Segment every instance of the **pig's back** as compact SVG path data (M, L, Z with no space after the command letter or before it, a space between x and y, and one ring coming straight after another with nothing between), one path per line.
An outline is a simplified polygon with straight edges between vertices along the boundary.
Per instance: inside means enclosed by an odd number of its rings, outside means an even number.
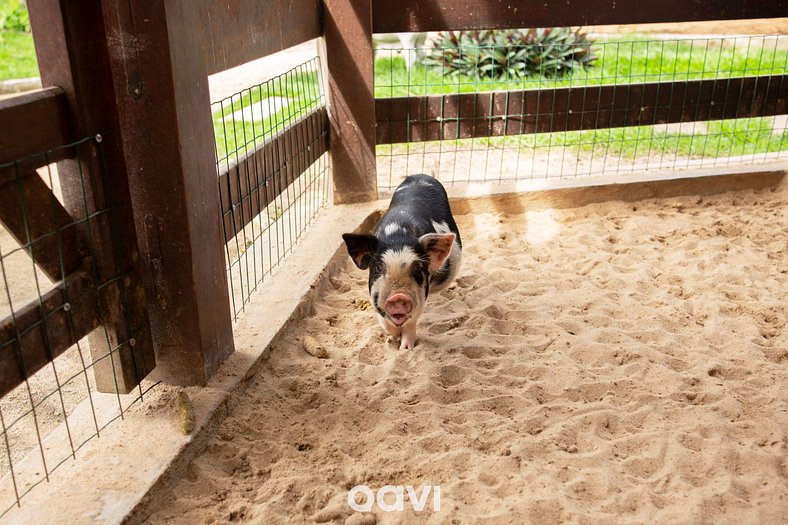
M412 232L418 237L427 233L433 233L437 231L435 225L445 224L451 232L456 233L458 245L462 246L458 229L452 215L446 191L439 181L427 175L413 175L405 178L395 191L392 197L389 209L381 221L378 229L383 230L389 224L394 222L411 227L416 231Z

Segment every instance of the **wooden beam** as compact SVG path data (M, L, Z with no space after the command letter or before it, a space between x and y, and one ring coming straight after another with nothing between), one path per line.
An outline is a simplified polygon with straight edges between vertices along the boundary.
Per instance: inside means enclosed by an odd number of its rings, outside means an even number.
M325 14L324 29L326 58L323 63L328 73L328 102L330 126L332 168L334 185L334 202L338 204L369 201L377 199L377 183L375 149L375 106L373 89L374 77L374 64L372 44L372 16L370 0L325 0L324 5Z
M9 232L26 250L33 258L36 264L54 283L81 267L84 255L80 249L77 237L77 229L72 218L38 174L34 171L20 176L18 180L0 184L0 220Z
M510 1L496 0L403 0L395 2L388 0L373 0L373 29L375 33L414 32L485 29L493 29L657 23L788 17L788 0L751 0L747 1L711 0L689 2L685 0L651 0L646 8L641 0L565 0L557 1L533 0Z
M56 149L75 141L66 96L60 88L51 87L45 89L5 99L0 99L0 165L20 160L31 155L39 155L38 165L30 165L29 160L24 166L28 169L39 167L47 161L52 162L60 159L51 159L38 154Z
M592 129L740 118L783 114L788 112L788 76L756 77L562 88L536 90L506 91L382 99L376 99L377 131L377 144L383 144Z
M98 293L92 280L86 272L79 272L70 275L53 289L43 295L40 300L35 300L23 307L15 310L14 314L0 321L0 397L4 396L86 335L99 326Z
M262 2L258 0L197 0L192 8L199 11L199 24L193 28L201 32L202 47L205 51L206 70L208 74L219 72L285 49L321 36L320 12L321 4L320 0L277 0Z
M245 157L233 162L219 173L219 187L224 227L227 242L240 231L255 217L327 151L328 118L326 109L321 107L302 117L282 131L259 145L256 150Z
M208 71L199 29L212 23L189 0L148 0L144 2L125 2L118 0L102 0L104 18L102 22L108 37L114 98L112 105L118 112L118 135L128 176L129 194L140 251L140 262L146 273L146 310L149 314L156 348L156 360L159 377L173 384L204 385L234 349L228 288L225 273L218 190L216 176L213 127L208 86ZM228 6L252 5L230 1ZM113 35L124 35L123 39L113 40Z

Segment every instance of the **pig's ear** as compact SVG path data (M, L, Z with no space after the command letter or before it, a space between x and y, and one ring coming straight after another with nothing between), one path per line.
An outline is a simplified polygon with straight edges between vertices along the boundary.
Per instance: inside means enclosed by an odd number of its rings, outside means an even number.
M372 235L366 234L351 234L347 233L342 235L344 241L347 247L350 256L358 267L363 270L369 267L373 256L377 252L378 244L377 238Z
M430 271L438 271L451 252L452 246L455 240L455 233L430 233L424 235L419 238L419 243L427 253L430 261L429 265Z

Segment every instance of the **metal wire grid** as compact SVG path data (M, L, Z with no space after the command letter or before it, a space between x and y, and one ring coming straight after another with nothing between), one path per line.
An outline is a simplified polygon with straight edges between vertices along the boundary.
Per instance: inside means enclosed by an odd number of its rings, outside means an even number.
M72 340L76 338L71 305L88 295L96 297L106 288L116 286L120 291L122 307L126 311L125 281L126 271L120 268L114 276L100 280L95 263L93 231L98 221L106 218L114 228L116 207L112 206L88 213L84 177L85 164L79 153L75 161L81 182L83 213L69 224L33 239L27 219L34 204L39 212L48 205L52 210L54 202L27 202L21 189L21 163L36 157L44 160L45 167L36 171L58 198L60 193L56 164L50 163L50 158L61 158L60 150L85 151L85 147L93 147L104 170L101 137L97 135L11 163L0 165L0 170L14 169L17 178L2 191L17 191L25 220L26 240L19 244L4 228L0 227L0 285L0 314L4 326L12 323L15 338L0 343L0 358L14 366L20 363L25 380L0 400L0 517L21 503L21 499L43 481L48 481L50 474L69 459L76 459L78 451L114 421L120 418L157 383L142 381L133 394L120 396L116 388L114 395L96 392L93 370L99 362L109 359L115 373L113 355L130 342L134 335L129 324L129 339L113 344L106 328L102 327L104 338L93 338L89 352L86 336L53 360L46 320L56 314L65 313ZM33 249L48 239L56 238L59 248L61 277L66 278L66 269L63 263L64 231L70 228L82 228L87 234L87 247L93 286L86 291L69 291L68 282L62 281L67 302L54 311L46 313L42 297L56 285L37 267ZM25 363L15 344L24 334L34 330L43 330L49 364L28 377ZM17 326L16 312L30 302L38 306L43 318L34 325L23 328ZM95 340L106 340L106 347L96 348Z
M330 192L330 162L327 154L322 154L300 174L291 172L299 165L298 160L321 148L327 138L328 130L322 119L312 117L306 129L301 127L285 141L285 135L297 124L316 110L325 107L325 91L321 81L319 57L315 57L279 75L212 104L216 136L217 168L221 193L232 195L237 187L246 189L236 202L222 202L222 223L224 231L226 267L234 318L242 311L259 285L294 248L296 243L328 200ZM262 159L253 163L253 169L237 169L255 153ZM282 185L281 178L288 180L288 169L295 178L290 184ZM281 139L283 146L266 148ZM274 199L266 199L266 195L273 195Z
M408 174L422 172L432 174L446 183L489 182L575 178L602 175L624 175L634 172L693 169L702 167L762 163L786 159L788 116L778 116L699 122L531 134L510 133L505 136L382 145L377 146L378 185L381 190L393 189ZM591 47L598 58L593 68L562 78L528 77L493 81L458 75L447 75L444 67L419 64L407 71L402 53L430 54L435 48L378 50L375 68L375 94L378 98L530 89L553 90L560 88L711 79L715 81L746 76L762 76L765 84L773 77L788 72L788 37L761 35L741 37L673 38L665 41L636 38L597 40ZM552 107L540 107L537 100L536 121L567 118L567 113L556 113ZM524 119L526 115L516 114L507 117Z

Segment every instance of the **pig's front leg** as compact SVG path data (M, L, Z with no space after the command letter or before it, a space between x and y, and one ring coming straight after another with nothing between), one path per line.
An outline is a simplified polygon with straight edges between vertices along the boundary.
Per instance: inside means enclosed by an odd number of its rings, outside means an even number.
M392 337L400 337L400 350L406 350L414 348L416 343L416 324L415 320L410 320L401 327L398 327L388 321L382 316L378 315L378 320L381 327Z
M416 321L408 321L402 328L400 350L404 350L413 349L416 343Z
M396 337L400 335L401 329L389 322L382 316L378 315L378 321L380 325L385 331L387 333L392 337Z

